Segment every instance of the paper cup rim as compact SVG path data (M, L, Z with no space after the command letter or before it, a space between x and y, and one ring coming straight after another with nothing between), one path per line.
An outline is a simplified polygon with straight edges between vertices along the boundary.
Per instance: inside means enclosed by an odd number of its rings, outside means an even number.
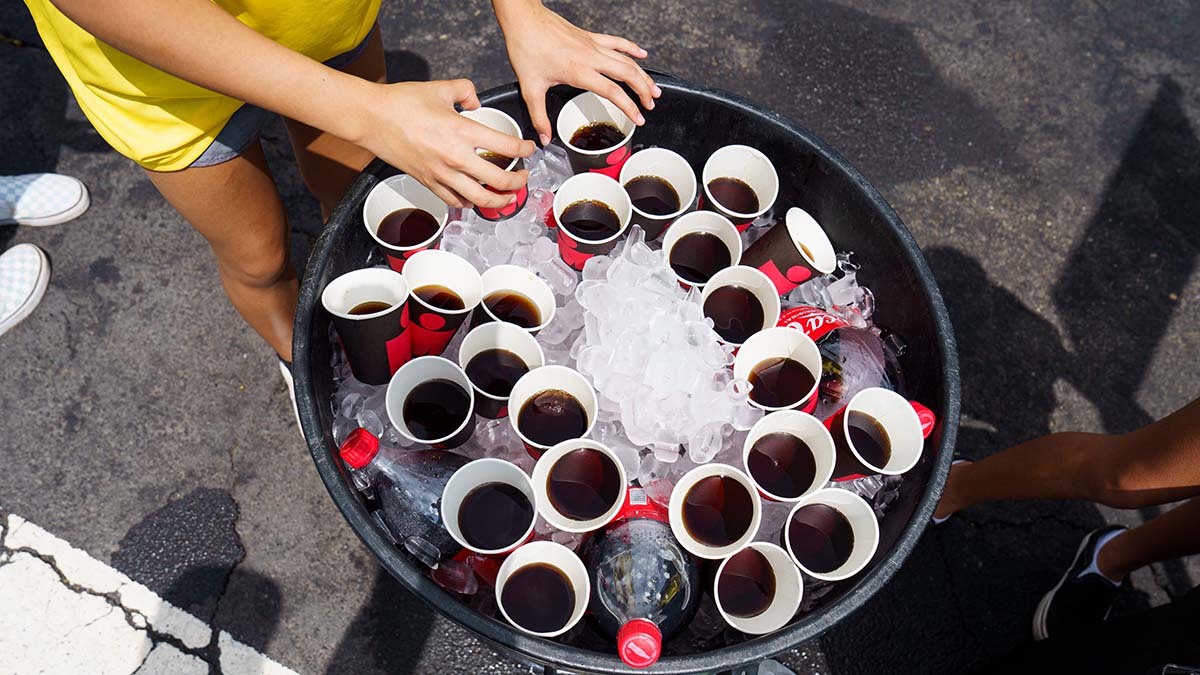
M836 251L824 230L811 214L798 207L790 207L786 213L784 225L787 230L789 238L795 247L800 256L818 272L822 274L831 274L837 267ZM815 231L819 233L821 237L820 254L814 251L815 257L810 259L799 245L798 233L802 230ZM822 257L826 264L819 265L816 257Z
M496 604L505 620L518 630L526 634L539 637L550 638L562 635L578 624L587 611L591 594L590 574L578 555L557 542L542 540L525 543L513 550L501 565L497 575L497 583L494 589ZM571 583L572 589L575 593L575 605L570 618L562 628L549 632L533 632L521 626L508 615L501 600L503 586L513 574L527 566L536 564L550 565L557 568ZM545 561L550 557L544 550L553 551L573 570L565 570L558 564ZM534 556L532 560L524 561L516 554L526 548L530 549L526 555ZM576 577L582 581L583 587L578 589L575 585Z
M555 123L555 128L564 146L577 153L589 156L598 156L608 153L630 141L637 129L637 125L622 112L604 98L590 91L585 91L569 99L563 107L574 104L578 108L578 100L584 98L595 98L607 109L614 110L628 120L631 126L628 132L623 132L624 136L620 142L600 150L583 150L572 144L569 139L578 129L573 130L568 134L564 134L559 122L562 118L560 114Z
M702 169L700 181L705 195L711 203L719 207L728 213L740 219L742 218L753 219L767 212L774 204L778 198L779 190L779 183L778 172L773 163L765 154L756 148L742 144L731 144L720 147L710 155ZM707 176L709 163L715 155L728 149L734 149L745 150L765 161L774 176L775 187L770 199L761 201L766 205L757 211L752 213L737 212L727 208L712 196L708 188Z
M832 479L836 463L836 448L829 431L821 421L814 416L804 411L792 409L785 409L766 414L755 423L748 432L743 444L742 459L744 471L758 490L769 499L776 502L792 504L821 489ZM809 426L819 436L825 444L830 455L827 470L817 474L809 488L796 497L784 497L771 492L758 483L748 465L748 458L754 444L763 437L772 433L786 433L796 438L802 438L786 430L771 430L763 431L763 427L780 423L792 426L791 422ZM768 422L767 419L774 415L782 416Z
M843 410L838 412L835 420L840 419L841 432L847 441L847 446L856 460L863 466L875 473L882 475L901 475L912 469L920 460L924 443L924 437L921 431L921 423L919 417L907 399L892 390L882 387L869 387L857 393L849 400ZM915 430L915 437L904 440L913 441L917 446L917 451L910 462L898 469L891 469L885 470L865 461L858 451L849 440L848 431L848 413L864 394L871 396L882 396L886 398L893 398L901 410L899 414L910 420L909 431Z
M662 245L661 249L668 265L679 282L688 286L697 288L702 291L711 282L712 278L704 282L694 282L686 280L678 274L670 264L670 254L674 247L681 239L689 234L698 233L708 233L721 238L723 243L727 243L723 238L709 230L697 229L681 233L680 227L686 226L688 220L709 220L715 218L718 227L724 230L727 225L728 231L733 233L733 240L737 242L735 250L731 250L731 263L727 268L741 266L741 260L745 247L735 225L725 216L714 211L698 210L680 215L663 234ZM713 277L722 271L718 270Z
M329 282L321 292L321 303L323 308L332 315L346 320L357 321L376 318L384 316L398 308L403 312L403 306L411 296L411 290L402 274L390 268L382 266L356 269L337 276ZM400 276L399 282L403 289L403 299L391 304L388 309L368 314L355 315L331 309L326 302L327 294L334 292L339 288L335 285L339 280L353 275L357 276L386 277L388 281L395 282L396 280L392 275Z
M493 314L484 301L489 292L484 284L484 277L495 270L505 270L512 269L529 276L541 286L538 287L548 291L550 300L548 316L544 317L541 323L529 328L516 327L532 334L538 332L548 326L556 314L557 304L553 290L546 281L527 269L518 265L507 263L490 267L480 274L481 286L481 296L479 306L492 321L497 322L510 323L500 319ZM491 293L502 290L509 290L527 295L518 289L506 286L507 287L492 289ZM530 301L536 304L540 313L543 307L535 298L529 297Z
M465 117L499 132L511 136L520 140L524 140L519 124L509 115L500 109L488 106L482 106L472 110L463 110L458 113ZM511 126L510 134L504 130L492 127L481 120L479 116L493 114L498 115ZM513 157L504 169L506 171L512 171L522 157ZM481 156L477 151L477 155Z
M802 331L780 326L772 326L754 334L741 345L733 365L734 376L748 380L755 366L762 362L763 358L759 358L752 364L748 360L757 346L754 341L761 342L770 339L775 335L784 336L794 345L787 355L777 356L800 362L814 377L814 383L808 392L793 404L782 406L766 406L755 401L752 396L747 400L750 404L768 413L794 409L811 400L818 392L822 376L821 367L822 359L819 348L809 336ZM810 361L815 361L817 368L816 372L801 360L790 357L798 350L803 350ZM739 365L739 360L746 365L744 371Z
M764 325L762 329L753 334L743 343L731 342L719 337L719 342L741 348L755 336L776 327L782 312L782 307L780 298L774 284L767 275L757 268L740 263L722 269L715 273L702 287L700 300L702 311L704 303L713 291L724 286L746 286L733 281L728 282L721 276L728 277L736 275L748 275L754 278L757 289L763 291L762 294L752 289L755 296L762 302L762 295L766 295L767 301L764 305Z
M727 624L735 629L751 635L762 635L774 632L786 625L794 618L803 600L804 590L803 575L789 552L778 544L762 541L751 541L741 548L722 559L713 577L712 597L720 615ZM729 613L723 608L718 590L721 576L728 562L734 557L748 549L752 549L767 557L762 549L781 554L788 563L783 568L794 582L798 590L790 610L782 613L779 620L767 626L751 630L748 624L758 619L771 610L779 599L777 595L763 613L750 617L738 617ZM778 577L780 570L772 563L772 572ZM776 578L776 592L778 593L780 579Z
M810 494L795 503L789 511L782 532L784 547L795 564L801 571L818 580L834 582L848 579L858 574L870 563L878 549L880 534L878 518L868 502L856 493L841 488L825 487ZM812 504L823 504L842 512L845 506L836 502L822 501L830 498L830 492L834 495L833 499L842 499L854 504L855 509L871 514L869 531L871 542L863 557L862 564L840 572L836 570L849 565L849 560L833 572L827 573L813 572L801 564L791 549L790 538L788 534L793 516L799 509ZM855 542L856 547L859 540L856 531ZM855 556L855 550L851 549L850 557Z
M536 461L531 479L535 490L538 494L539 514L550 524L562 531L574 533L585 533L594 531L607 525L617 516L623 506L628 490L629 479L619 458L607 445L588 438L564 440L547 450ZM574 451L586 449L599 452L616 466L620 481L620 492L613 505L600 516L584 521L571 519L560 513L549 498L548 481L552 463Z
M453 438L474 422L475 408L470 379L466 376L465 371L454 362L441 356L435 355L423 355L411 359L399 368L393 374L388 383L385 392L385 410L388 414L390 424L403 436L417 443L427 445L437 445ZM465 419L453 432L437 439L424 439L418 438L407 430L407 424L402 427L391 420L391 412L393 408L394 392L398 387L392 386L400 381L401 373L415 363L430 363L432 359L442 362L462 375L467 383L468 409ZM396 401L398 408L402 416L404 401ZM408 393L411 394L411 387Z
M661 155L673 161L677 160L687 167L692 178L691 199L685 200L682 195L678 195L680 199L680 207L674 212L664 215L649 214L640 210L630 201L630 205L632 212L648 220L655 222L661 222L679 218L686 214L694 202L698 191L694 171L688 161L676 152L667 148L657 147L653 147L640 150L631 154L629 158L623 165L618 178L619 183L624 189L627 182L643 176L662 178L653 174L642 174L627 177L626 170L633 165L633 159L639 155L648 154Z
M514 389L525 378L537 371L540 376L544 376L549 372L564 372L578 378L587 388L591 393L592 404L598 410L598 396L594 387L588 379L576 370L567 366L551 364L529 371L514 385ZM515 411L510 410L509 419L512 430L516 435L526 446L538 449L543 453L555 446L534 442L523 434L519 428L519 410ZM587 414L588 422L581 438L587 438L593 430L596 422L597 413L589 412L586 402L581 401ZM553 387L535 390L534 394L553 389Z
M632 218L633 209L631 201L623 185L607 175L596 173L580 173L572 176L565 181L556 192L551 211L558 225L558 232L581 244L592 246L599 246L615 241L628 232ZM591 240L583 239L571 233L561 220L562 213L573 204L584 201L596 201L612 209L613 205L609 204L597 197L582 197L565 204L560 209L558 199L563 193L563 188L573 181L580 183L598 181L606 186L610 181L619 192L619 199L627 209L624 219L619 216L621 222L618 231L614 234L602 240Z
M470 337L478 331L484 332L485 327L488 331L507 330L516 331L525 336L530 340L538 356L539 364L535 366L528 363L525 364L531 372L536 369L545 366L545 358L544 351L533 335L528 331L512 323L499 321L491 321L477 326L469 330L460 344L458 360L459 367L465 372L469 360L464 363L462 347ZM472 389L475 393L495 402L504 402L508 400L508 396L497 396L483 390L471 381ZM476 352L472 357L476 355L482 352ZM470 381L469 374L467 378Z
M426 302L414 293L415 287L410 286L409 297L430 312L450 316L464 315L474 310L483 300L482 285L479 273L469 261L455 254L437 249L426 249L417 252L407 259L405 263L405 269L408 270L413 261L419 257L437 256L446 260L457 259L473 272L476 283L479 287L479 300L473 305L467 305L464 301L464 308L460 310L453 310L436 307ZM453 258L445 258L449 255Z
M439 512L444 530L462 547L474 553L487 556L506 554L528 543L534 532L537 519L537 494L527 474L518 466L506 460L492 457L483 457L468 462L454 472L446 482L439 500ZM499 464L504 466L504 471L510 472L514 469L523 479L522 491L529 499L534 512L529 525L523 534L508 546L497 549L480 549L470 544L461 533L456 523L454 527L445 527L450 521L446 509L445 491L460 474L467 475L462 471L471 465L483 466L485 462L488 465ZM489 480L481 482L477 481L472 490L490 482L507 482L500 480ZM471 490L465 490L464 497L469 494Z
M439 225L435 233L421 243L404 247L392 245L382 240L377 233L378 225L372 227L367 217L366 213L372 194L384 186L394 183L404 183L413 182L427 190L424 185L408 174L399 174L381 180L371 188L363 202L362 215L364 226L371 238L380 246L387 250L401 253L415 250L430 246L444 231L449 222L448 205L447 212L441 218L437 218ZM425 210L415 206L413 208Z
M738 550L753 540L761 526L762 508L761 499L753 481L744 473L732 465L713 462L696 466L683 475L676 484L672 492L668 508L669 523L676 539L686 550L700 558L714 560L722 558ZM752 503L751 523L742 537L727 545L719 547L707 545L693 537L687 530L683 520L683 502L688 491L703 478L714 477L731 477L744 486L750 495Z

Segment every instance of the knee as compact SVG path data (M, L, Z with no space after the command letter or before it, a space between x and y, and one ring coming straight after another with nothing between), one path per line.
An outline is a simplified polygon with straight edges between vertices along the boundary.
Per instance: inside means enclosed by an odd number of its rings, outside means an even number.
M231 258L223 256L221 263L225 275L240 285L256 288L267 288L289 276L291 265L286 245L260 249L250 253L243 253Z

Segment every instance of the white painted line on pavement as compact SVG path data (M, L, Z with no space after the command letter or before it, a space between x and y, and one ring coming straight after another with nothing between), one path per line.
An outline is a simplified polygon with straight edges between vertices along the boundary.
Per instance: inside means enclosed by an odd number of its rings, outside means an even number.
M10 513L0 524L0 647L0 674L75 675L79 673L110 675L205 675L214 659L224 675L295 675L295 673L222 631L218 634L201 620L168 603L152 591L32 523Z

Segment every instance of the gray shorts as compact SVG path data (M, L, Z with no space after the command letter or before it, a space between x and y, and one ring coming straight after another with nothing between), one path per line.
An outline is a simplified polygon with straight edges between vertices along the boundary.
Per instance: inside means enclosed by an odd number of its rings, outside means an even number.
M234 112L205 152L190 164L188 168L212 166L226 162L240 155L250 144L258 139L259 135L274 114L260 107L246 103ZM343 71L362 54L375 29L371 29L366 38L355 47L324 62L328 66Z

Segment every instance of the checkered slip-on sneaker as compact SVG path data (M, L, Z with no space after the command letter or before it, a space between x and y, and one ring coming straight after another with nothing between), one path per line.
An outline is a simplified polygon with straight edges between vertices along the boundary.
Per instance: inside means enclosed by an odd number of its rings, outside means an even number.
M24 243L12 247L0 255L0 335L2 335L29 315L42 299L45 293L50 276L50 267L48 259L40 249L32 244Z
M90 205L89 193L83 183L73 177L50 173L0 176L0 224L14 223L31 226L45 226L65 223L83 214Z

